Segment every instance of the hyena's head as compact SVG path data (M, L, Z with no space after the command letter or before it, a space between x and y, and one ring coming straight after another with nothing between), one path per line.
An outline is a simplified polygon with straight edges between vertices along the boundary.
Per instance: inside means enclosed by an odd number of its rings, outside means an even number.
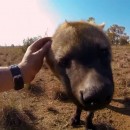
M52 45L50 50L46 58L47 62L51 69L64 85L68 94L73 100L76 104L82 107L86 110L94 110L99 109L104 107L111 101L114 89L114 87L111 66L111 49L109 41L106 36L102 30L103 25L100 26L91 24L86 22L66 22L59 26L59 27L52 38Z

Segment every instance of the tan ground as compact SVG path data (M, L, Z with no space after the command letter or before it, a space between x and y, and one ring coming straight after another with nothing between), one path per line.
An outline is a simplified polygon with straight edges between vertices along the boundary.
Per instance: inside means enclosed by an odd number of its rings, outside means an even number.
M34 80L31 85L26 85L24 89L18 92L13 90L6 92L0 93L0 130L84 130L84 121L86 116L86 112L82 112L81 125L77 128L72 128L70 125L70 120L75 110L75 106L70 102L68 100L65 94L64 95L63 87L54 75L49 70L45 64ZM96 126L98 130L130 130L130 46L114 46L112 51L113 53L113 59L112 63L115 85L115 92L114 97L110 105L105 109L96 112L93 121ZM7 65L17 63L22 59L23 53L21 48L4 48L0 47L0 66Z

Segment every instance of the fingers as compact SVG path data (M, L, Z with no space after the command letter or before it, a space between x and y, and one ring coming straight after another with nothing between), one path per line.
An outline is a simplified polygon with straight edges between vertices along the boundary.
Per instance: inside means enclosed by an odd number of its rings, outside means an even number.
M46 54L49 50L51 46L51 41L50 41L46 42L46 43L40 50L35 53L35 54L38 53L40 53L38 54L43 56L46 55Z
M48 40L47 44L44 45L41 49L42 55L45 55L49 50L51 46L51 43L53 42L49 41Z
M42 38L30 45L31 52L32 51L34 52L37 51L43 47L48 41L51 41L51 37L44 37L46 38Z

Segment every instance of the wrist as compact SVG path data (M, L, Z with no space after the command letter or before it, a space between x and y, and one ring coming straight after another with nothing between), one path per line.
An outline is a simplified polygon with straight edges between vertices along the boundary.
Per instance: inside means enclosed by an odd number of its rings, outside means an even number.
M26 84L30 83L33 79L34 77L28 66L22 63L19 63L18 66L20 68L23 79L25 84Z

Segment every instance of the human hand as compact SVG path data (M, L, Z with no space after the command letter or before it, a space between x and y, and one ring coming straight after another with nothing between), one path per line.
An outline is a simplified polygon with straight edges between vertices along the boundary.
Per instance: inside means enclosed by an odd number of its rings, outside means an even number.
M35 42L28 47L26 53L25 53L23 58L21 62L18 64L20 65L18 65L21 70L22 75L24 80L24 83L29 83L33 80L35 76L38 72L42 66L43 64L43 59L46 54L48 51L51 45L51 38L47 37L45 38L43 38Z

